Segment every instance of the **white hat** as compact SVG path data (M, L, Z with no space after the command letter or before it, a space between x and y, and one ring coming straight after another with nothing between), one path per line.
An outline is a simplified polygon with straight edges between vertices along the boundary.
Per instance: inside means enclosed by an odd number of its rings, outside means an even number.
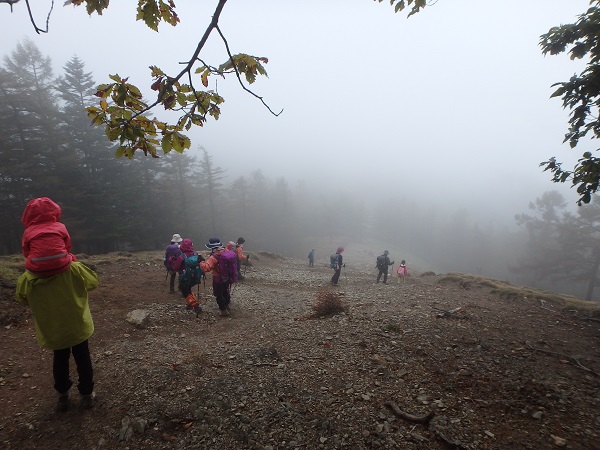
M181 236L178 234L174 234L172 237L171 242L180 243L182 240Z

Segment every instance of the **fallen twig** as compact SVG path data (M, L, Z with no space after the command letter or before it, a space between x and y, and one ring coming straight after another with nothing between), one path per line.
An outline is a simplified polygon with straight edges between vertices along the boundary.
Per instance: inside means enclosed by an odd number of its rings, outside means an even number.
M16 287L16 284L5 282L4 280L0 280L0 286L4 288L13 289L17 288Z
M434 412L432 411L424 415L418 416L412 415L401 410L393 401L387 401L383 404L393 411L393 413L397 416L413 422L428 424L434 416Z
M578 367L585 371L590 373L596 376L596 377L600 377L600 373L597 372L582 365L578 359L572 356L557 352L550 351L534 347L528 342L530 341L525 341L526 345L532 350L536 351L550 355L563 357L571 361Z
M541 308L552 312L556 312L555 310L545 307L546 301L542 299L539 299L541 306L540 306Z
M449 310L445 310L438 308L434 307L433 310L437 312L437 317L443 317L462 318L460 319L465 318L467 317L462 314L458 314L462 309L462 307L458 307L448 311Z

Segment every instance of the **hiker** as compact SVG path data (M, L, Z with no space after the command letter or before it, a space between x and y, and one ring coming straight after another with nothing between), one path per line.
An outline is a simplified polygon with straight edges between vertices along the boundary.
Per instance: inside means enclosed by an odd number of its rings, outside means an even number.
M179 247L180 253L177 259L172 262L172 269L179 273L178 286L182 296L186 303L186 309L195 311L197 317L202 311L197 299L192 290L192 288L201 282L202 274L199 263L203 258L194 251L193 243L191 239L187 238L182 240Z
M60 206L47 197L41 197L31 200L26 206L21 219L26 228L22 237L22 252L26 258L25 267L28 271L35 273L39 277L49 277L68 270L72 262L78 260L71 252L71 239L66 227L60 220L62 213Z
M314 267L315 249L313 249L309 252L308 256L309 262L309 267Z
M383 283L387 285L388 270L388 266L392 265L393 267L394 261L390 262L388 255L389 254L388 250L385 250L382 255L378 256L376 260L376 268L379 270L377 278L377 283L379 283L382 275L383 275Z
M335 254L331 256L331 267L335 270L334 274L331 279L331 285L337 286L341 272L342 267L344 267L342 254L345 248L342 247L338 247Z
M173 234L170 244L166 247L164 259L164 264L166 268L167 272L167 276L170 276L169 283L169 293L175 293L174 284L177 271L173 269L172 265L174 261L178 258L181 253L180 246L182 239L179 234Z
M404 284L405 280L405 277L409 276L408 270L406 266L406 261L402 260L397 270L398 279L398 283L400 283L400 279L402 279Z
M245 243L245 239L243 237L239 237L236 244L235 248L235 252L237 257L237 266L238 280L242 280L246 277L241 273L241 261L245 261L248 265L249 257L251 255L243 255L243 244Z
M206 273L211 272L212 276L213 290L213 294L216 300L221 316L228 316L230 313L231 289L232 284L236 282L238 273L237 266L237 258L235 252L226 249L221 242L219 238L210 238L208 243L204 246L212 251L206 260L200 255L200 268Z
M24 212L22 221L27 227L23 236L23 251L27 258L25 272L19 276L15 295L18 302L31 308L34 320L38 344L43 348L53 350L53 368L54 388L57 393L56 411L65 411L69 409L69 390L73 384L70 378L69 361L72 354L76 364L78 376L77 388L81 397L81 405L84 409L93 407L95 399L92 362L89 350L88 340L93 333L94 327L88 301L88 292L98 287L98 278L95 272L75 259L70 253L71 241L64 225L58 222L61 214L60 207L48 198L43 197L30 201Z

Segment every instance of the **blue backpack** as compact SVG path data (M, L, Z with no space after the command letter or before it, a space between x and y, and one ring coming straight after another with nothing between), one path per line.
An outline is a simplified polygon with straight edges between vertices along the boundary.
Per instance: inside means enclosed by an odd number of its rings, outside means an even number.
M179 286L186 286L191 287L196 285L200 283L204 274L202 270L199 265L199 260L197 255L187 256L183 253L181 255L183 259L183 271L179 277Z
M338 254L332 254L330 257L330 268L337 270L338 266Z

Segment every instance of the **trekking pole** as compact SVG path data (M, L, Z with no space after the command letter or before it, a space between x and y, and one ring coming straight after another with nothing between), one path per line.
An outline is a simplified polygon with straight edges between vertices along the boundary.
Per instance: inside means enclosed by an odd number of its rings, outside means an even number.
M162 292L164 292L166 285L167 280L169 275L169 272L167 268L166 273L165 280L163 284L163 287Z

